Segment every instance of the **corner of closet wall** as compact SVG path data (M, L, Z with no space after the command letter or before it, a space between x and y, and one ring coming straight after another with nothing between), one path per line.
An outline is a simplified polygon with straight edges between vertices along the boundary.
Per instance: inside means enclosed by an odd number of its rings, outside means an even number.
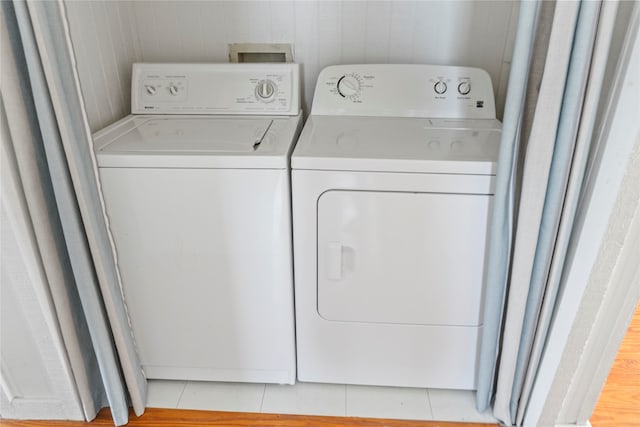
M132 1L73 1L65 0L64 2L80 79L81 88L91 131L94 132L127 115L130 111L131 64L142 60L142 53L133 12L134 6Z
M515 1L510 2L511 8L510 16L508 24L506 37L504 43L504 48L501 67L498 77L498 84L494 88L494 92L496 96L496 114L498 119L502 121L504 114L504 109L509 79L511 62L513 54L515 38L517 27L520 8L520 2Z

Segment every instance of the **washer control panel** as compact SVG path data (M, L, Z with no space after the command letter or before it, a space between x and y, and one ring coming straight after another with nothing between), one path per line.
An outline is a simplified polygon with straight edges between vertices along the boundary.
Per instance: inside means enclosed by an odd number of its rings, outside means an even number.
M312 105L312 114L321 115L388 116L392 117L417 117L475 119L495 119L495 103L491 79L485 70L469 67L419 65L372 64L340 65L326 67L319 75Z
M132 82L132 114L253 114L276 115L298 115L300 108L299 64L167 64L137 63L133 65Z

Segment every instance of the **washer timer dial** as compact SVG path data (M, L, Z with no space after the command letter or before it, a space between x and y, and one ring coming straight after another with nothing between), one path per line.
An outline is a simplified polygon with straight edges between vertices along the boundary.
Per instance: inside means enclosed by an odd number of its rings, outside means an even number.
M337 81L337 91L342 97L349 98L357 96L361 90L362 84L359 77L355 75L344 75Z
M256 85L255 92L257 99L263 102L269 102L273 100L277 91L277 86L273 81L269 80L262 80Z

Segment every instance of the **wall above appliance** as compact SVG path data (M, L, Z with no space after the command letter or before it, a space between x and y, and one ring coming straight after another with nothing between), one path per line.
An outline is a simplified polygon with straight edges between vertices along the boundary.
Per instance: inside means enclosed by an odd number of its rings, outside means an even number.
M434 1L424 2L402 1L209 1L117 2L104 1L86 2L65 1L92 130L118 117L105 120L110 106L126 105L128 87L123 88L130 77L122 74L122 70L130 70L132 61L157 62L228 62L228 44L233 43L291 43L295 51L295 62L302 64L303 103L309 111L315 82L321 69L328 65L355 63L413 63L470 66L487 70L493 83L498 119L502 115L518 11L518 1ZM113 111L123 116L116 107Z

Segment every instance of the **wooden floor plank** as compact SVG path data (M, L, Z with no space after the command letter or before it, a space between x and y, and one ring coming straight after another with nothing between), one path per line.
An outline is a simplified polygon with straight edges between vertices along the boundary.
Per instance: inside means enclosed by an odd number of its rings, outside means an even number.
M606 382L590 421L593 427L640 427L640 304L635 313Z
M446 422L393 420L364 418L288 415L203 411L148 408L143 416L137 417L131 412L128 426L137 427L167 427L171 426L198 427L238 427L242 426L279 427L496 427L497 424L451 423ZM85 425L98 426L114 426L109 409L103 409L92 423L73 422L21 421L9 420L0 420L0 426L7 427L76 427Z

